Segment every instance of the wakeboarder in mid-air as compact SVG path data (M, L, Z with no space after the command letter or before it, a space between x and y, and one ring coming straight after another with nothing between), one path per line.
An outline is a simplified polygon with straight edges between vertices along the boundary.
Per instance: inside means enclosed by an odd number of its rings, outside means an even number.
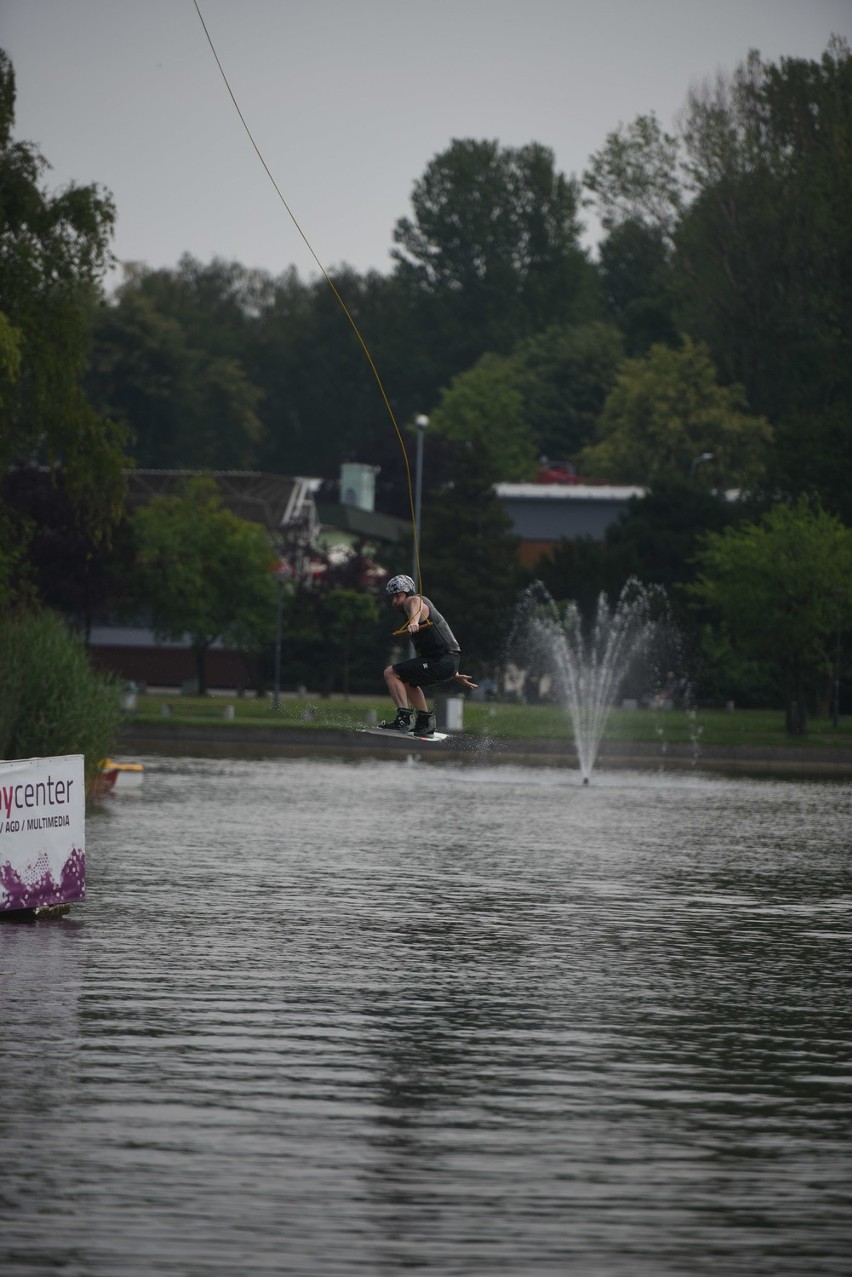
M418 593L414 580L408 575L396 575L386 583L386 593L394 609L403 613L406 619L403 625L395 634L407 634L410 638L416 653L412 658L387 666L384 675L389 694L396 708L396 718L379 723L380 729L414 735L423 739L435 739L435 712L429 710L424 692L425 687L456 681L469 691L478 687L469 675L459 673L460 646L446 620L428 598Z

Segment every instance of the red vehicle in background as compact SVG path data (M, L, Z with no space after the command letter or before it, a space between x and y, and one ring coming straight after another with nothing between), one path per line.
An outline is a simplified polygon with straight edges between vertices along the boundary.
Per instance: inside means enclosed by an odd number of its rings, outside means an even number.
M535 482L542 484L576 484L581 482L580 477L572 464L568 462L558 461L551 461L546 457L541 457L540 466Z

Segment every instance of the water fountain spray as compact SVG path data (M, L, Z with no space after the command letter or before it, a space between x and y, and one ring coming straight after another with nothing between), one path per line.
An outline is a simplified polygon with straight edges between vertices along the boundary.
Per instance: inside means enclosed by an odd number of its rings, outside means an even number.
M624 680L642 658L646 656L664 627L668 627L668 612L665 594L660 588L648 588L633 577L624 586L615 605L611 607L605 594L601 593L590 626L585 626L577 604L569 603L561 610L538 581L524 593L513 636L513 647L521 647L536 666L551 675L554 696L566 706L571 719L579 767L584 785L589 783L608 717Z

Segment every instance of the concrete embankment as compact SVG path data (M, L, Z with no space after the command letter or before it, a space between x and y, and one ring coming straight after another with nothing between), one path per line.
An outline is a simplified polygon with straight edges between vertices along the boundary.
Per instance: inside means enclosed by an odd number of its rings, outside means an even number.
M299 756L369 756L386 759L415 753L425 760L496 764L500 763L576 767L576 754L572 741L553 739L494 738L462 732L439 744L392 736L387 739L355 730L246 726L237 723L203 724L159 723L124 723L118 743L123 752L144 752ZM681 743L603 742L598 755L597 767L660 770L714 770L731 772L852 776L852 751L818 747L697 746Z

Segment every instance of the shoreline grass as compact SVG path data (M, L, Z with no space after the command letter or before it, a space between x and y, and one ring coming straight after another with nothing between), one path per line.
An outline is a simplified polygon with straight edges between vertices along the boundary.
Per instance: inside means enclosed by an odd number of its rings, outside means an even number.
M715 709L679 710L612 708L602 739L613 742L685 743L707 747L802 748L852 748L852 716L841 717L836 730L830 719L811 719L806 737L790 737L785 731L782 709L732 710ZM235 695L185 696L178 693L140 693L136 709L123 712L125 723L207 726L227 731L236 727L303 729L307 732L319 730L350 730L364 725L371 710L378 719L390 716L391 708L387 699L357 696L345 698L282 697L277 712L270 699L240 698ZM499 738L573 740L569 714L560 706L465 701L464 728L469 734Z

